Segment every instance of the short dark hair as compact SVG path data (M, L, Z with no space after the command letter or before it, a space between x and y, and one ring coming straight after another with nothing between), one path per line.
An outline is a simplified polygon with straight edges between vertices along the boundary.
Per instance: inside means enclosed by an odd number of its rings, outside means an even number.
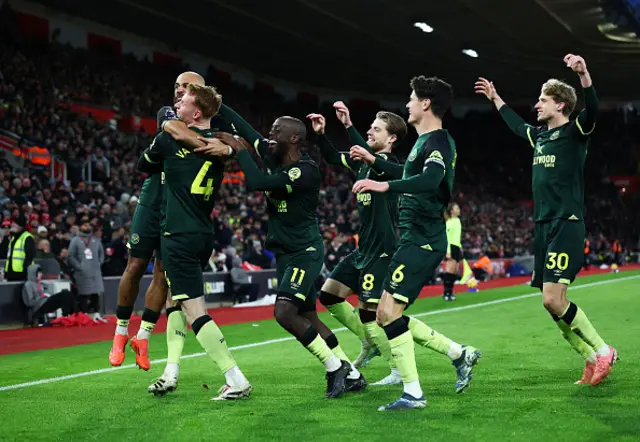
M201 111L204 118L209 119L216 115L218 112L222 103L222 97L214 87L195 84L192 83L188 85L188 92L195 96L195 105Z
M303 141L306 140L306 132L307 132L305 124L300 120L294 117L288 116L282 116L277 119L286 124L293 130L294 134L298 136L302 142Z
M385 111L380 111L376 114L376 118L379 119L385 123L387 132L391 135L396 135L397 139L394 145L398 144L403 140L407 133L407 127L406 123L403 118L398 115L391 112Z
M437 77L426 77L422 75L421 76L413 77L410 82L411 87L419 99L431 99L431 109L434 115L442 119L451 106L453 98L453 90L451 85Z

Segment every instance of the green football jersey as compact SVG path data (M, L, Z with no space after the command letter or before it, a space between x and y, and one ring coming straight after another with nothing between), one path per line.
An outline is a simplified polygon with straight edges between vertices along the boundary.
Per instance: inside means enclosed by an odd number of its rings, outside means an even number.
M589 137L581 135L574 120L562 126L549 131L544 128L532 128L530 132L535 143L532 167L532 186L534 205L534 221L552 220L558 218L574 220L583 220L584 190L584 179L583 172L589 141Z
M533 150L532 173L532 186L534 206L534 220L538 222L556 219L582 220L584 212L584 166L591 134L594 130L598 104L597 96L593 87L584 89L585 99L585 107L576 118L559 127L550 130L547 126L536 127L528 124L506 105L500 109L500 114L513 132L528 141Z
M215 157L210 157L194 153L164 132L155 137L153 144L142 156L150 163L162 163L163 172L164 196L162 208L162 230L164 235L170 235L182 233L213 233L211 214L215 203L215 199L223 179L224 169L224 161ZM204 137L212 137L213 130L203 130L190 128Z
M286 166L276 168L268 173L260 171L247 151L240 151L238 155L238 161L245 173L248 189L253 190L265 190L267 197L267 205L269 217L266 247L277 253L290 253L303 251L311 247L318 247L318 243L323 241L319 229L317 214L321 177L319 169L315 162L308 156L304 155L297 161Z
M431 190L411 193L411 187L404 189L400 199L399 229L402 242L408 242L422 246L427 244L435 231L444 229L444 212L451 198L454 183L457 154L455 142L446 129L440 129L420 135L411 150L405 163L402 180L390 182L390 190L400 189L413 177L424 176L428 180L427 171L429 167L441 167L443 171L443 178L437 182Z
M355 263L359 266L366 266L372 261L384 255L391 256L397 248L397 237L396 226L398 215L398 198L396 194L388 193L365 192L356 194L359 225L358 226L358 248L362 262ZM375 170L371 165L350 159L349 152L338 152L327 137L321 135L318 139L320 149L324 158L331 164L342 165L355 172L357 176L357 180L370 179L377 181L385 181L393 179L389 174ZM396 157L385 153L374 154L378 158L394 163L398 162Z
M148 176L143 183L139 199L139 204L142 204L158 210L161 208L163 199L163 189L161 177L161 173L155 173Z

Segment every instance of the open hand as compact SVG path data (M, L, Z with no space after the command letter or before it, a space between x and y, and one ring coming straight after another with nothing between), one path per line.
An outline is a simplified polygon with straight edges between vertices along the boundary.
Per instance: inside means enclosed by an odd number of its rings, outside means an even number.
M346 104L342 101L338 101L333 104L333 106L336 110L336 115L338 119L342 122L345 127L349 128L352 124L350 117L350 112Z
M475 84L475 93L483 95L490 101L494 101L498 95L495 87L492 82L485 78L479 77Z
M316 113L312 113L306 116L311 122L313 130L316 134L321 135L325 133L326 120L324 116Z

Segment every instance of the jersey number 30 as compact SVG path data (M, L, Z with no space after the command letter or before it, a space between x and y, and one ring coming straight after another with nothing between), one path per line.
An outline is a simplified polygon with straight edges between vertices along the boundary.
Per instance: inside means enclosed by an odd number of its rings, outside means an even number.
M213 178L209 178L206 182L206 186L202 185L205 179L207 173L212 163L211 161L206 161L200 169L191 186L191 193L198 195L204 195L204 200L208 201L213 193Z

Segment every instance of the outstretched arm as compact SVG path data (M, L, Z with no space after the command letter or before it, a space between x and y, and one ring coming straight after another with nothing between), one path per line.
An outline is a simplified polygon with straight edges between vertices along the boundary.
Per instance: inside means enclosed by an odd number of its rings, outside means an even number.
M527 139L532 147L535 147L536 132L536 128L526 123L517 113L507 106L498 94L493 83L485 78L479 77L475 84L475 92L484 96L493 103L503 119L510 129L514 133L522 138Z
M291 191L290 182L288 175L284 173L269 174L260 170L252 158L248 151L246 149L238 151L238 162L244 173L247 187L249 191L260 190L270 190L285 189L290 192Z
M385 182L376 182L372 180L362 180L355 183L353 187L354 192L372 191L377 192L408 193L412 194L429 193L433 192L438 189L445 175L446 164L451 163L451 149L447 137L438 137L434 136L427 140L423 150L425 153L422 157L424 162L423 171L422 173L406 179L401 179Z
M333 106L335 108L337 117L343 124L347 131L349 142L353 145L357 145L362 147L368 151L368 152L373 153L371 149L358 131L353 125L350 116L350 111L344 102L340 101L336 101Z
M587 68L585 60L580 56L572 54L567 54L563 59L567 66L578 74L584 92L585 108L579 114L576 120L576 126L582 135L589 135L594 131L598 110L598 98L594 88L590 74Z
M326 120L323 115L314 113L306 116L311 121L313 130L318 136L318 145L324 159L330 164L343 166L355 171L357 171L359 167L358 162L351 159L348 152L341 152L336 149L333 144L325 134Z
M268 167L273 167L275 163L272 158L272 155L268 148L268 143L260 133L256 130L242 117L232 109L223 103L218 114L232 125L240 136L246 140L256 151Z

